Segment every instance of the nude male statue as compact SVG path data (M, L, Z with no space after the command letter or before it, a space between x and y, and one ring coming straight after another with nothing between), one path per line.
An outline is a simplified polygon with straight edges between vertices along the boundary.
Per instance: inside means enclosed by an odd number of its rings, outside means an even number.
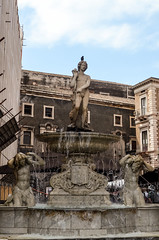
M8 161L8 166L14 169L15 179L16 177L16 184L13 189L13 194L10 196L8 198L5 204L5 205L14 206L34 206L35 204L34 196L32 190L30 186L30 165L44 165L45 163L43 159L34 153L30 152L26 154L22 153L17 153L15 156L15 157ZM35 157L37 161L33 160L33 157Z
M89 98L89 88L91 80L90 76L85 74L84 73L88 66L86 61L84 61L84 57L82 57L80 62L78 64L78 72L76 68L72 71L73 75L70 85L71 88L73 88L73 94L74 92L73 99L73 108L71 112L69 114L70 120L71 118L71 123L68 127L74 128L76 127L84 129L84 128L88 127L87 124L87 114L88 110L87 110ZM80 115L81 121L80 125L79 123L78 125L77 120Z
M144 197L138 184L138 180L139 176L140 175L142 170L152 171L154 170L152 166L145 161L144 160L140 155L131 155L127 154L129 155L124 156L120 161L121 166L123 166L125 171L124 182L123 196L124 204L127 205L131 205L135 204L137 206L141 206L145 205L145 202Z

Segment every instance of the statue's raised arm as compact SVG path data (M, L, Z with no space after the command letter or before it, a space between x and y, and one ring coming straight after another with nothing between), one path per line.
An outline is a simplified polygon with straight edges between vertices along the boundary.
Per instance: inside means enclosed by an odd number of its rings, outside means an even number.
M28 161L30 164L37 165L44 165L45 163L45 161L39 156L35 153L33 152L28 152L26 155L28 159ZM32 159L34 158L32 157L35 157L36 161Z
M128 154L127 155L123 157L120 161L120 165L123 166L125 166L130 160L131 162L131 156L132 155Z
M76 81L78 76L78 72L76 68L72 70L72 73L73 75L71 79L70 86L71 88L76 89Z

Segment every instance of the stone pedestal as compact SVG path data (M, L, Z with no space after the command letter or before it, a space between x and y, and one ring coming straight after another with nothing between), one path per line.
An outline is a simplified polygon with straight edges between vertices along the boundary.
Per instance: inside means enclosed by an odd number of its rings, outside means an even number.
M52 186L53 190L50 195L48 202L49 205L60 207L63 206L70 206L78 207L82 205L83 207L92 206L103 206L110 205L109 194L106 190L107 184L108 183L107 178L103 175L95 172L95 165L91 157L94 154L98 152L102 152L106 151L111 143L117 142L121 139L119 137L114 135L104 134L92 132L76 132L69 131L65 132L46 133L38 135L38 139L43 142L47 142L48 145L51 151L66 154L66 161L63 165L61 169L65 171L52 176L50 180L50 185Z
M109 194L106 190L107 183L107 179L105 176L94 171L95 165L91 161L89 157L89 160L85 158L80 155L76 154L77 155L72 157L74 158L70 158L69 163L67 166L66 170L58 174L51 176L50 183L54 190L50 194L48 204L57 207L73 207L77 208L81 206L86 207L92 206L96 207L110 205Z
M72 195L63 191L62 189L59 189L59 191L52 191L52 192L49 198L48 204L53 206L56 207L65 207L65 208L69 207L80 208L81 206L85 208L90 207L96 207L103 206L103 207L111 204L111 202L109 200L109 193L103 189L103 190L96 191L87 195Z

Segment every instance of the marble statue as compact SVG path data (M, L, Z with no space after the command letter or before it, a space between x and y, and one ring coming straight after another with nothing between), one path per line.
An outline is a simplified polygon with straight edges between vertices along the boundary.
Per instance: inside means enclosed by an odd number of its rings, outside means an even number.
M36 154L32 152L29 152L26 154L19 152L21 153L17 153L14 158L13 158L8 161L8 165L9 167L14 169L14 172L16 180L16 185L14 186L12 195L10 195L5 203L5 205L12 206L34 206L35 204L34 195L30 186L30 165L44 165L45 163L43 159ZM36 160L32 160L34 156Z
M87 110L89 98L89 88L91 80L90 76L84 73L88 66L86 61L84 61L84 57L82 57L80 62L78 64L78 70L76 69L72 70L73 76L71 80L70 87L72 88L73 92L73 96L72 100L73 102L73 107L70 113L69 114L70 120L71 118L71 124L67 127L73 129L73 128L86 129L88 128L87 120L88 108Z
M129 155L124 156L120 161L121 166L123 166L125 171L124 182L123 196L124 204L126 205L130 205L141 206L145 205L145 202L144 197L138 184L138 180L139 176L140 175L142 170L151 171L153 171L154 170L152 166L145 161L144 160L140 155L131 155L127 154Z

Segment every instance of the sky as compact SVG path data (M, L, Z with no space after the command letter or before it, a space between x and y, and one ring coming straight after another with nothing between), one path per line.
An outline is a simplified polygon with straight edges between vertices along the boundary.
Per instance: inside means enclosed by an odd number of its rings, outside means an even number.
M130 85L134 85L150 77L159 77L159 0L44 0L18 0L18 4L20 24L23 28L24 34L22 68L28 70L66 75L72 76L72 69L76 68L82 55L88 64L88 68L86 72L92 79L108 81L126 84Z

